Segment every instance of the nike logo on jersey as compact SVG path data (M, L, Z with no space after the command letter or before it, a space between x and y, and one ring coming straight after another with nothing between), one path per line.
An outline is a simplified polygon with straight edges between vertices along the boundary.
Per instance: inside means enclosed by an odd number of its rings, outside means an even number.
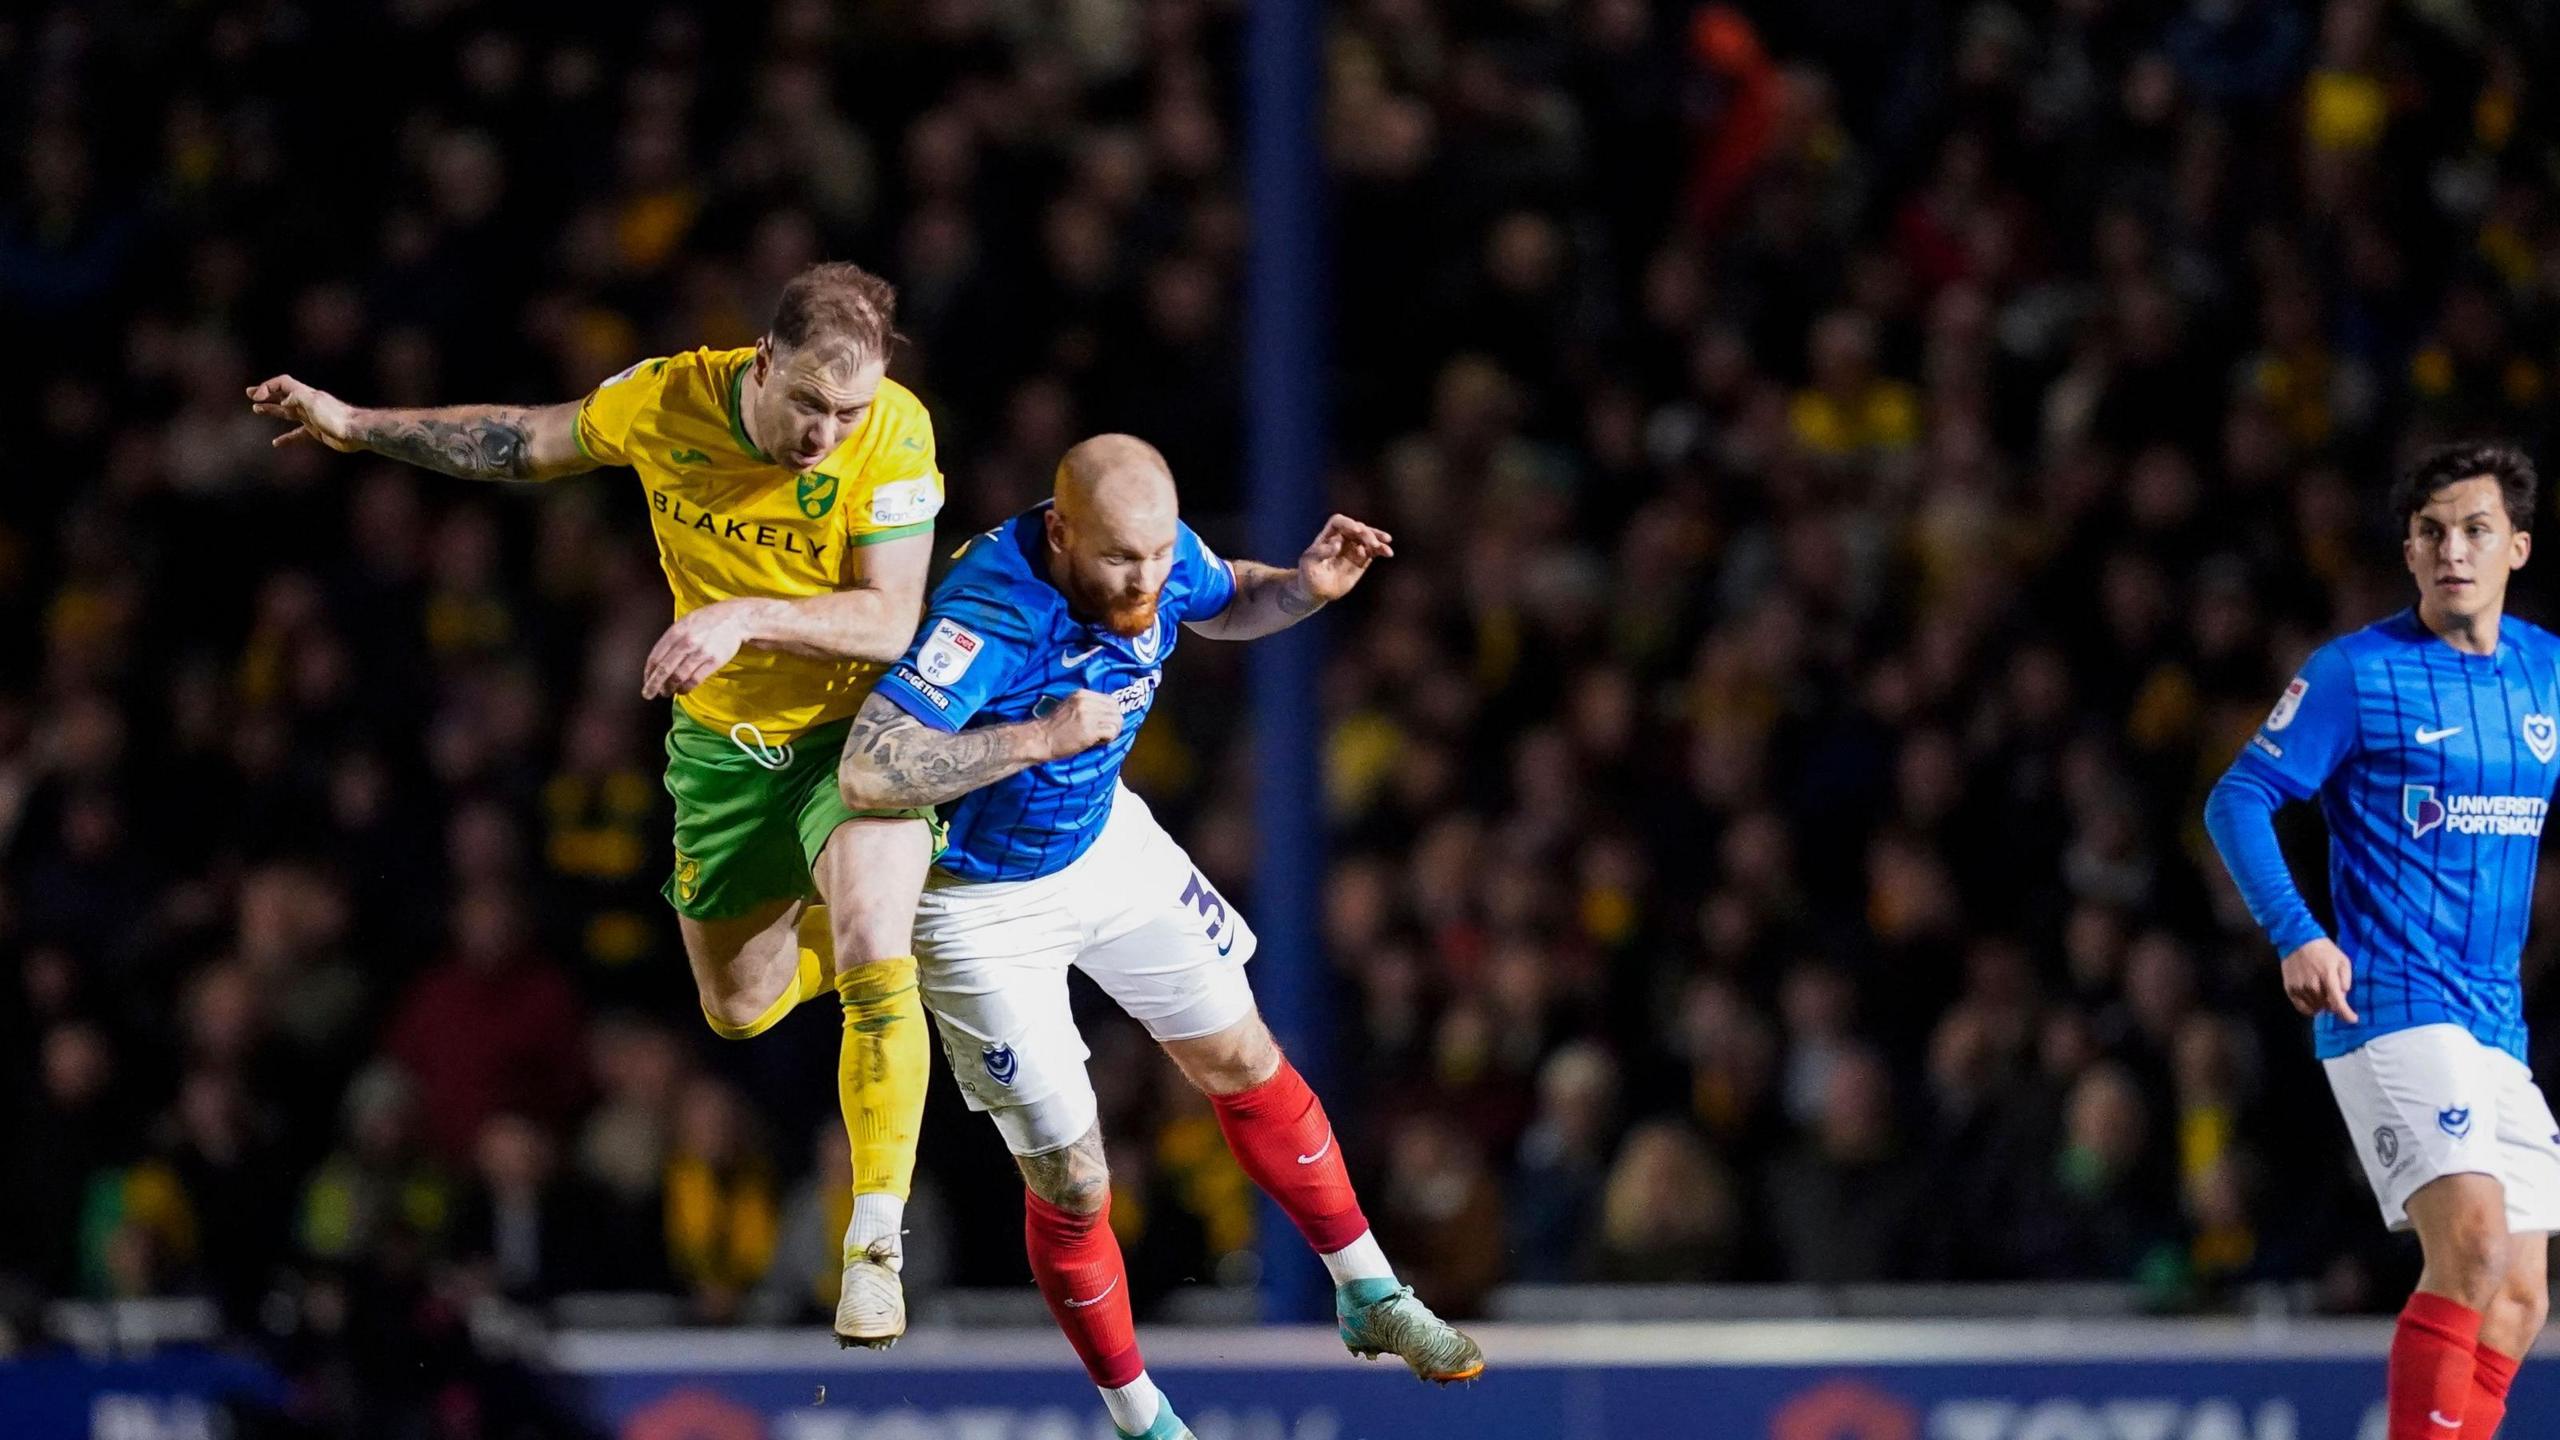
M1334 1135L1329 1131L1325 1143L1314 1153L1296 1157L1296 1162L1302 1166L1314 1164L1330 1151L1334 1143Z
M707 453L694 449L679 449L671 452L668 458L671 464L679 466L699 465L708 463L710 458Z
M1063 667L1069 669L1079 668L1103 652L1108 647L1096 646L1083 651L1068 653L1063 660Z
M1088 1299L1080 1300L1071 1296L1065 1298L1064 1303L1070 1308L1088 1308L1102 1301L1115 1290L1119 1282L1119 1277L1114 1277L1110 1284L1106 1285L1105 1289Z
M2421 745L2431 745L2462 732L2464 727L2457 726L2438 729L2419 728L2415 733L2416 742Z
M2431 1423L2449 1430L2459 1430L2463 1425L2463 1420L2446 1418L2440 1411L2430 1410L2429 1419Z

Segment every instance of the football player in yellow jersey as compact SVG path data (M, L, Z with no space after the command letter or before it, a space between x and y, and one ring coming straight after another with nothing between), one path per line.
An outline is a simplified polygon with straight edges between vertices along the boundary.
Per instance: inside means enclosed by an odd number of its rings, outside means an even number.
M835 1329L843 1343L883 1347L905 1330L899 1239L925 1097L928 1052L910 937L918 895L940 837L931 809L857 810L844 804L834 775L845 732L881 670L904 654L919 619L943 489L929 418L918 398L885 376L895 299L891 286L852 264L816 265L788 283L768 333L751 348L645 359L579 400L543 407L359 408L285 375L249 388L255 412L295 424L276 444L312 439L342 452L368 451L461 477L538 482L616 464L638 471L677 616L645 663L644 697L673 696L666 783L676 802L675 868L667 885L709 1025L731 1039L761 1034L801 1001L833 991L844 1009L838 1084L856 1175Z

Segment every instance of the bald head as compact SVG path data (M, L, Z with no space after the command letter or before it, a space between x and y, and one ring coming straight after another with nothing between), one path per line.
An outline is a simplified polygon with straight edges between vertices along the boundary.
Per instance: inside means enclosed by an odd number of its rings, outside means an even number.
M1131 435L1105 434L1089 438L1069 449L1057 468L1053 507L1047 521L1052 577L1078 612L1124 635L1144 634L1154 626L1156 597L1170 572L1179 528L1177 494L1169 467L1157 448Z
M1160 515L1169 521L1179 513L1173 478L1164 457L1154 446L1131 435L1113 433L1093 436L1072 447L1061 460L1055 476L1055 502L1058 512L1071 523L1111 523L1115 518Z

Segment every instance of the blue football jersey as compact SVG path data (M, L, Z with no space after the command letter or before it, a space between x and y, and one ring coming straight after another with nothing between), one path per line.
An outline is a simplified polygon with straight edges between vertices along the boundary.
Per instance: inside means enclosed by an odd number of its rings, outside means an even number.
M2274 850L2272 826L2238 824L2246 806L2316 798L2330 833L2330 884L2338 944L2355 969L2347 1002L2360 1016L2353 1026L2324 1013L2314 1022L2318 1054L2325 1059L2350 1052L2377 1035L2436 1022L2462 1025L2484 1043L2524 1057L2520 970L2540 843L2560 756L2560 638L2525 621L2505 618L2494 654L2471 656L2442 641L2411 610L2333 641L2313 654L2216 789L2207 821L2250 906L2281 954L2323 934Z
M1044 503L969 541L933 594L926 617L906 657L877 683L876 693L943 732L1030 720L1077 690L1095 690L1116 700L1123 725L1113 743L1021 771L941 807L950 832L940 868L963 881L1013 881L1037 878L1061 870L1091 846L1109 816L1120 770L1147 715L1183 622L1212 618L1225 610L1236 592L1232 569L1185 525L1178 529L1174 562L1159 597L1156 624L1146 635L1123 636L1071 614L1065 597L1048 577Z

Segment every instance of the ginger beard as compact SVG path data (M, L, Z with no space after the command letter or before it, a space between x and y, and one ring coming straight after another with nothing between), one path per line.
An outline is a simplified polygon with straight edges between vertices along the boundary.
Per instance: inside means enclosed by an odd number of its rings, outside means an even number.
M1073 520L1053 508L1048 518L1051 575L1078 616L1093 618L1115 635L1133 638L1150 634L1156 625L1160 594L1171 573L1177 523L1169 505L1159 513L1145 511L1101 514Z
M1100 623L1113 634L1132 638L1150 633L1155 627L1161 587L1142 591L1107 587L1081 572L1070 559L1066 567L1066 591L1073 609L1099 617Z

